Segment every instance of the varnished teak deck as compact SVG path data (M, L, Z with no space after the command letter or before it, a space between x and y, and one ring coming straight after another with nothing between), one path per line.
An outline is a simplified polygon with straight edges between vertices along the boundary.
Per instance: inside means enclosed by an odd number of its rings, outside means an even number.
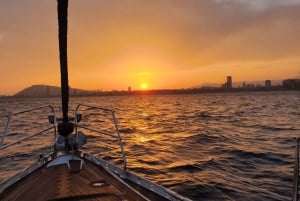
M66 164L47 168L43 166L4 191L1 196L1 200L34 200L38 201L47 200L98 200L107 201L134 200L143 201L145 199L133 190L128 187L102 168L86 160L85 161L83 167L80 172L74 173L70 172ZM151 200L166 200L155 194L149 192L142 188L139 188L142 194L145 193L149 195ZM92 185L93 182L97 182L100 184L104 184L97 187Z

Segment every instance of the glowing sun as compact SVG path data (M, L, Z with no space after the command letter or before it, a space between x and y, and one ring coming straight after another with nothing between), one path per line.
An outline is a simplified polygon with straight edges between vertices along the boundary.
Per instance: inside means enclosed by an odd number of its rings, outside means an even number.
M142 90L146 90L148 87L149 86L145 83L142 83L141 86L140 86Z

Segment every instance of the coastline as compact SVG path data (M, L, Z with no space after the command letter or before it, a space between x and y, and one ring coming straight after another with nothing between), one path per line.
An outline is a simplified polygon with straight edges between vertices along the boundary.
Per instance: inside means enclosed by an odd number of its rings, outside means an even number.
M281 91L286 92L291 91L296 92L300 92L300 89L288 89L281 86L273 86L275 87L264 88L266 87L244 88L233 88L229 89L221 88L202 88L180 89L169 89L149 90L145 90L123 91L116 91L118 90L110 91L86 91L85 93L71 94L70 93L70 97L82 97L105 96L120 96L143 95L165 95L188 94L200 94L223 93L242 93L265 92L277 92ZM33 95L21 94L23 95L0 96L0 99L21 98L39 98L60 97L60 94L56 94L50 95L38 93Z

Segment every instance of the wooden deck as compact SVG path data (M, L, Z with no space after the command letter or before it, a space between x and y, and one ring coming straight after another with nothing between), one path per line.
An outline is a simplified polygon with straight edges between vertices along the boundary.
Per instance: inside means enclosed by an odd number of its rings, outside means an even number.
M86 160L85 161L81 171L76 173L71 173L66 164L51 167L47 168L43 166L7 189L0 195L1 200L34 200L38 201L49 200L90 200L113 201L129 201L133 200L138 201L144 201L145 199L133 190L128 187L102 168ZM145 189L139 188L138 190L143 194L150 196L148 200L165 200L165 199L155 194L150 192ZM92 184L96 182L98 186Z

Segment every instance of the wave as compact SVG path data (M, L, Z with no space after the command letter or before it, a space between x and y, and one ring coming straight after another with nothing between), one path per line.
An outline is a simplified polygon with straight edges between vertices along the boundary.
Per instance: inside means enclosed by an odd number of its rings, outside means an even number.
M206 133L199 133L201 134L196 134L188 137L185 139L193 141L194 143L207 144L218 142L226 140L227 137L223 135L217 135Z
M205 112L201 112L195 115L197 117L195 118L205 119L216 120L229 119L233 117L232 115L228 115L216 114L212 114Z
M120 128L119 131L121 133L127 133L125 134L135 133L137 131L136 128Z
M154 175L161 174L162 172L153 168L149 168L137 167L128 167L129 171L134 171L132 172L140 173L148 175Z
M187 172L185 171L192 172L203 171L207 166L209 164L214 161L214 158L211 158L205 161L200 161L196 163L190 164L181 164L173 166L171 166L168 168L170 172Z
M232 150L227 153L233 156L226 159L229 159L235 163L243 163L243 159L252 160L252 162L257 162L262 165L265 164L270 164L268 165L274 164L287 165L292 163L287 160L291 157L291 156L287 154L280 153L264 152L254 152L243 150Z
M263 130L276 131L295 131L300 130L300 129L292 127L279 127L273 126L263 125L259 125L256 127L263 129Z
M296 128L291 125L284 127L274 126L267 125L255 124L251 124L251 122L245 122L239 121L238 123L237 121L235 125L239 127L246 128L256 128L268 131L299 131L300 129L300 128Z

